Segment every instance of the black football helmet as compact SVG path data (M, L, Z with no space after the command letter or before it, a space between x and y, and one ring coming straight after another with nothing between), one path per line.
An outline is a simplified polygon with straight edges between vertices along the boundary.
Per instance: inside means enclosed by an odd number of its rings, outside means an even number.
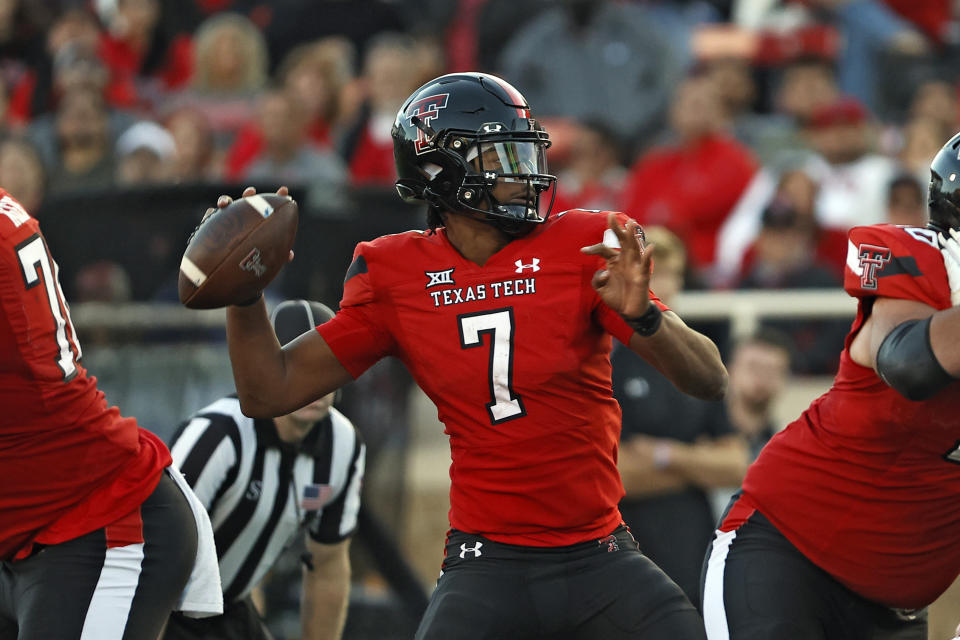
M929 226L940 232L946 233L951 228L960 230L960 132L949 140L936 155L931 164L931 175L929 187L928 205L929 211Z
M438 211L471 212L508 233L519 236L547 219L553 203L553 189L549 205L541 212L540 198L557 180L546 172L546 150L550 144L548 135L532 117L525 99L516 89L502 79L484 73L457 73L440 76L417 89L400 109L392 129L397 176L396 190L405 202L427 202L434 217ZM499 181L525 184L513 190L507 201L499 202L493 192Z

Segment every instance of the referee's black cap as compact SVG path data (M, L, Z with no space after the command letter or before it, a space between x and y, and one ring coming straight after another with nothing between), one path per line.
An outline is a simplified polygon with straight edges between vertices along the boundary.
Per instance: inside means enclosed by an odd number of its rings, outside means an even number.
M285 300L277 305L271 315L271 321L280 344L285 345L309 330L333 318L335 314L330 308L319 302L301 299Z

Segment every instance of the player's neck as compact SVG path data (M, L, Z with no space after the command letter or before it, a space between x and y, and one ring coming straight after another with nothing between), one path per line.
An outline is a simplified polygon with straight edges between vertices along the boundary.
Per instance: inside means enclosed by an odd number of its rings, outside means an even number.
M496 253L505 247L514 238L488 223L464 214L446 214L445 219L446 235L453 246L464 258L482 266Z

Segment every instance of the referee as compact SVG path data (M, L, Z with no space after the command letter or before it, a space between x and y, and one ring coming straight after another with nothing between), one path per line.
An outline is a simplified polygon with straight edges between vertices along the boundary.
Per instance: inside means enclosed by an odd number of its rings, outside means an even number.
M272 638L249 598L251 592L302 528L307 531L301 614L303 640L336 640L342 636L350 587L349 538L356 527L366 450L352 423L333 406L333 393L288 415L266 420L245 417L235 396L224 397L198 412L179 428L170 448L175 461L210 515L213 525L224 594L224 615L199 620L172 614L164 640L268 639ZM278 305L271 316L279 342L284 345L335 315L326 305L306 300L288 300Z

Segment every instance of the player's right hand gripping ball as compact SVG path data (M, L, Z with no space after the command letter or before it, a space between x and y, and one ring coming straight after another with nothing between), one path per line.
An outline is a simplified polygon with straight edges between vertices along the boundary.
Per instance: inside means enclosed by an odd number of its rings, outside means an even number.
M194 309L218 308L251 300L261 292L287 262L295 239L298 220L298 205L291 197L272 194L258 194L237 200L210 215L200 224L189 241L180 266L178 290L180 300L186 307Z

